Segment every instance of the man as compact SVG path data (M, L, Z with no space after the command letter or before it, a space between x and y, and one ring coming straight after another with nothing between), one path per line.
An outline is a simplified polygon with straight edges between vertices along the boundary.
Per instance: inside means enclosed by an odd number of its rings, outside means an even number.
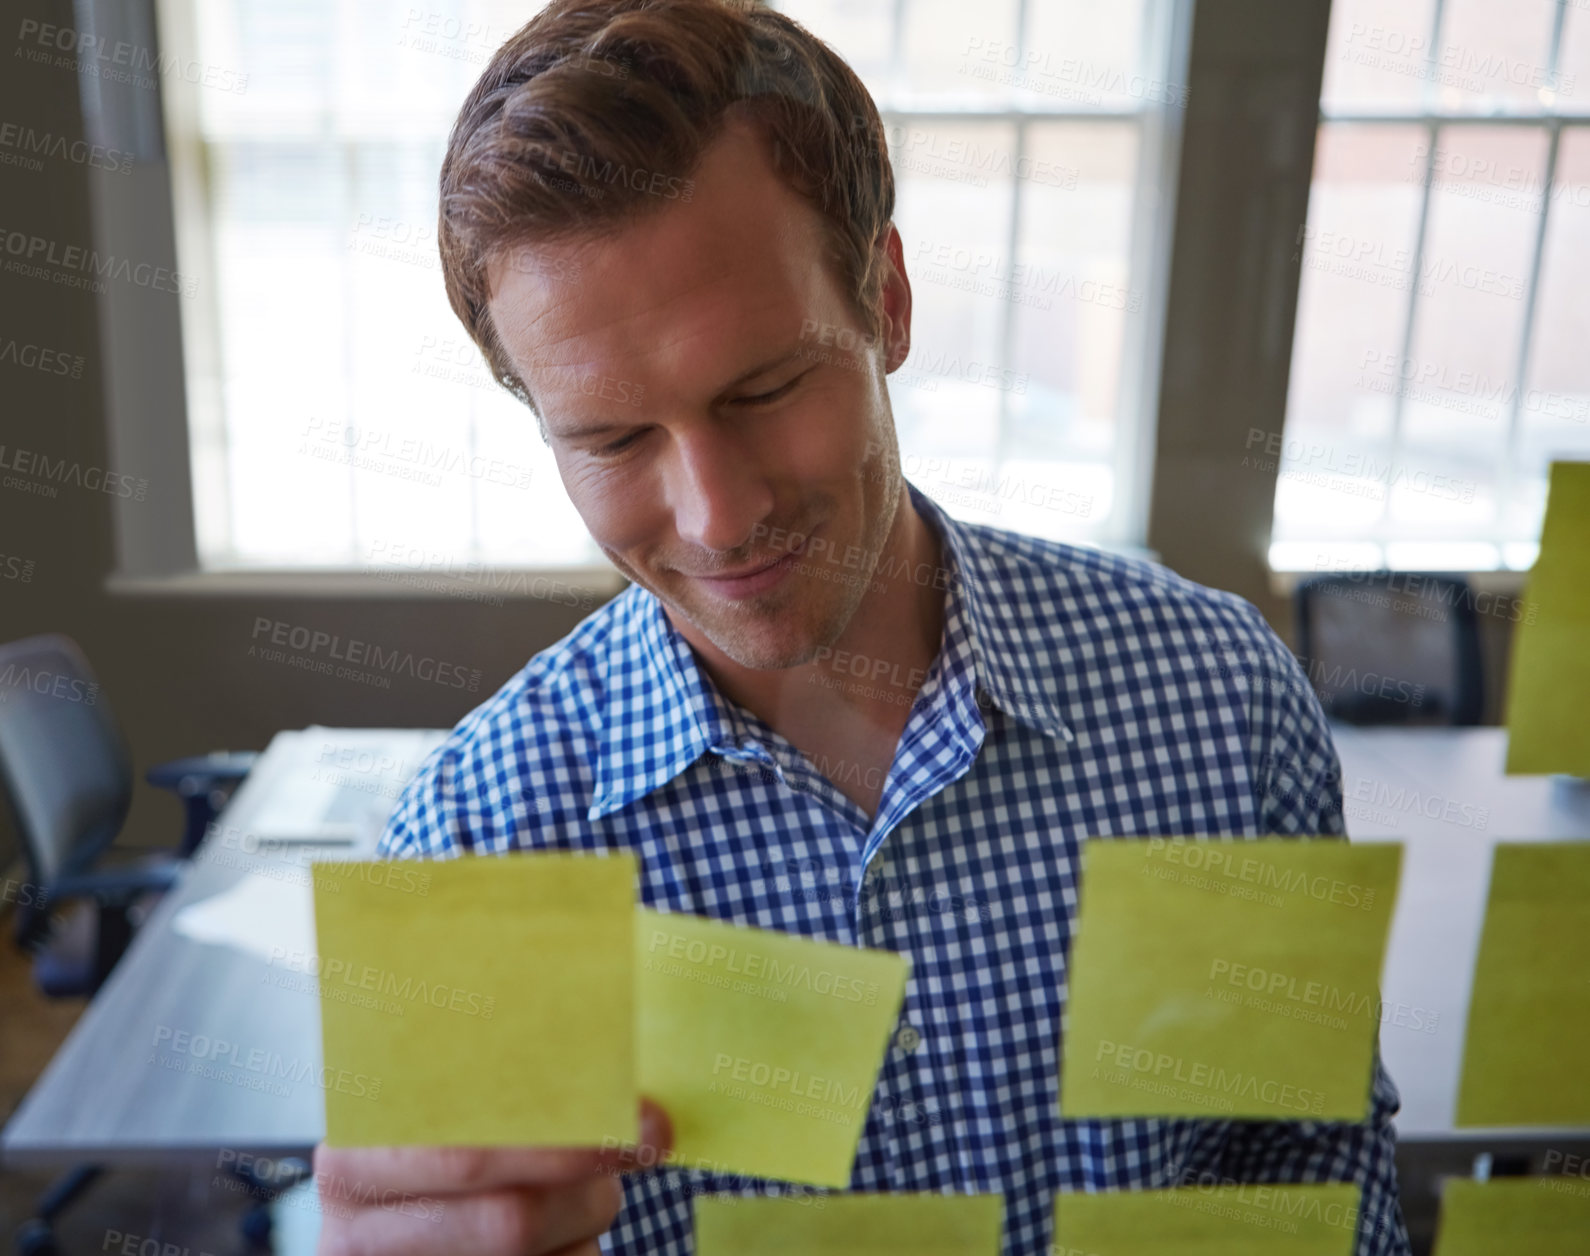
M785 17L711 0L558 0L499 51L460 113L442 170L440 239L449 298L504 384L534 408L582 520L633 587L539 656L458 727L409 788L382 838L384 855L430 858L536 849L637 851L648 905L907 954L913 974L856 1159L855 1189L1002 1192L1007 1254L1046 1250L1056 1193L1211 1181L1351 1181L1362 1185L1359 1253L1404 1253L1388 1127L1397 1094L1380 1069L1364 1125L1176 1120L1066 1121L1057 1113L1059 1038L1081 842L1092 835L1341 833L1336 761L1319 709L1294 661L1249 605L1151 566L956 522L903 481L885 380L909 354L911 302L882 127L869 96L839 58ZM317 1172L444 1198L440 1220L415 1221L370 1209L326 1221L322 1251L581 1251L688 1253L692 1194L743 1184L670 1169L629 1174L620 1204L613 1157L579 1150L320 1150ZM646 1106L642 1163L668 1145L666 1114Z

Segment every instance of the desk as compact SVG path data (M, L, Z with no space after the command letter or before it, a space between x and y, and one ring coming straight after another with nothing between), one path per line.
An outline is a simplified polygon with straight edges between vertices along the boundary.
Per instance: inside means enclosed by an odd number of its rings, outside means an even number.
M315 1079L320 1065L319 1009L312 978L305 989L275 984L267 955L199 942L174 930L173 918L186 907L232 888L252 872L309 891L308 859L368 857L379 831L365 824L363 840L347 847L261 847L254 824L277 793L308 772L335 776L347 788L376 800L385 812L424 757L445 735L444 730L343 730L313 728L279 733L236 794L175 888L167 893L5 1129L0 1151L8 1165L48 1168L87 1161L113 1165L166 1164L213 1168L219 1148L270 1155L306 1153L323 1136L324 1099ZM220 1063L209 1042L236 1043L234 1081L173 1070L169 1063ZM189 1034L187 1052L172 1051L177 1033Z
M313 1078L288 1083L284 1095L249 1088L261 1073L244 1069L237 1083L162 1068L155 1040L162 1031L218 1039L301 1072L319 1070L318 1000L312 990L276 986L267 956L195 942L172 929L175 913L236 886L251 873L308 891L307 853L251 848L249 825L304 755L290 740L272 746L218 822L219 843L208 842L176 888L168 894L5 1130L0 1147L7 1162L22 1165L159 1163L213 1166L218 1148L265 1155L306 1154L323 1134L323 1097ZM1583 1131L1454 1131L1451 1122L1471 975L1486 894L1491 845L1497 838L1590 837L1590 787L1549 778L1502 778L1503 731L1496 729L1399 731L1338 729L1351 834L1407 842L1399 902L1392 929L1383 988L1389 1020L1382 1030L1382 1054L1405 1099L1398 1125L1401 1141L1473 1155L1474 1151L1577 1147ZM335 763L350 739L370 731L312 730L283 737L319 736L319 757ZM1433 1034L1391 1023L1399 1006L1438 1014ZM410 772L442 732L389 735L415 738L405 756ZM316 858L362 853L319 849Z
M1385 1008L1381 1033L1382 1060L1401 1093L1403 1106L1396 1123L1400 1142L1472 1145L1474 1150L1523 1150L1590 1138L1590 1130L1456 1130L1453 1125L1471 983L1489 887L1492 848L1498 840L1590 839L1590 784L1565 778L1502 775L1507 735L1501 728L1396 730L1335 727L1333 733L1342 764L1342 790L1350 837L1367 840L1394 839L1405 843L1400 890L1390 935L1382 986ZM1412 1026L1425 1024L1435 1015L1434 1032Z

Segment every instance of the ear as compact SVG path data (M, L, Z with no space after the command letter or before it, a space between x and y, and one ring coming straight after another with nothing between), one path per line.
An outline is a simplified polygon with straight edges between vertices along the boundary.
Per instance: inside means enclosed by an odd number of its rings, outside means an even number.
M883 320L881 338L885 348L885 371L890 374L903 365L909 353L912 304L912 294L904 263L902 238L891 221L882 237L883 248L887 261L882 289Z

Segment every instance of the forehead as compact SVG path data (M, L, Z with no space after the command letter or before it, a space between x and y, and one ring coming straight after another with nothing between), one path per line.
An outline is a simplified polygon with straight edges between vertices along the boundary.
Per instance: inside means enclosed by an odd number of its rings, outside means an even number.
M818 212L779 180L757 135L743 124L732 124L705 152L683 199L665 201L612 233L508 250L492 260L490 313L502 346L547 418L592 399L579 383L596 373L646 386L646 397L716 388L753 363L742 360L781 337L793 339L803 318L832 304L839 297L824 258L823 222Z

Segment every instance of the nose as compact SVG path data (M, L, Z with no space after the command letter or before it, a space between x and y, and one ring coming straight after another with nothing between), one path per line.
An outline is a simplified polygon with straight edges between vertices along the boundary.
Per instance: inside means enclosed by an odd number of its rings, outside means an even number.
M675 516L675 528L681 539L713 551L724 552L744 546L752 537L756 525L768 519L776 499L755 454L740 437L726 429L726 424L706 423L676 434L669 472L669 497Z

